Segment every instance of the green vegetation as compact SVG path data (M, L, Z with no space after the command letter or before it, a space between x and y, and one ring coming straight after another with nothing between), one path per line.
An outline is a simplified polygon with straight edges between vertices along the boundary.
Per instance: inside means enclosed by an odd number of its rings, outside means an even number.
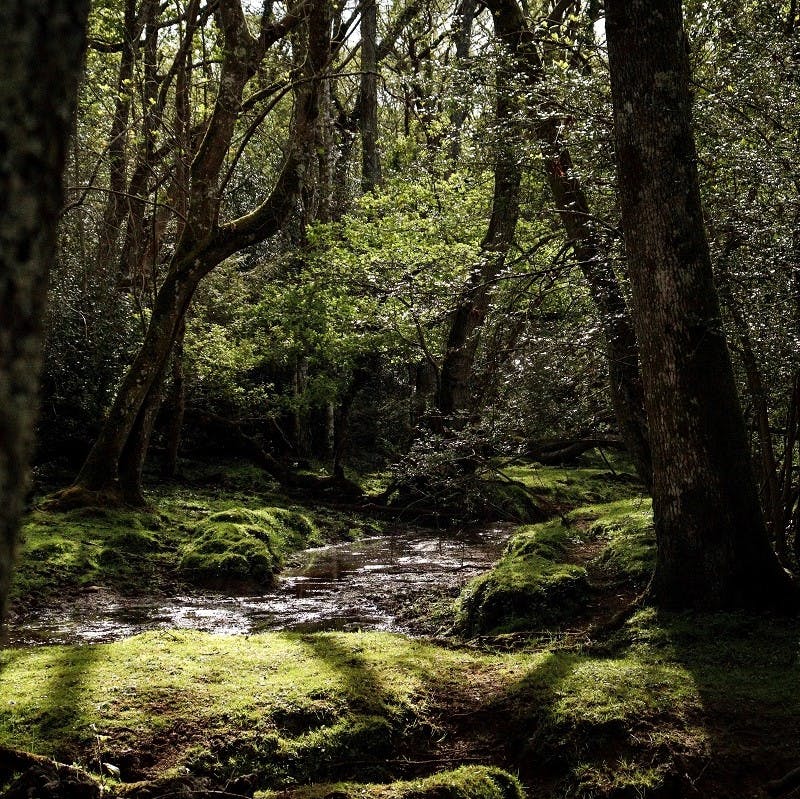
M566 562L569 531L564 529L561 521L553 521L525 528L512 539L503 557L494 569L472 581L461 595L457 615L457 628L468 635L491 632L506 632L518 629L538 629L566 618L588 599L589 587L586 571L583 566Z
M125 508L82 508L52 513L45 504L28 515L22 533L22 550L15 578L14 595L18 603L42 602L63 591L98 585L129 593L144 590L173 589L176 577L187 583L224 587L269 585L287 556L298 550L330 541L349 540L380 529L379 523L321 507L302 507L275 491L277 487L262 470L232 462L210 474L195 467L188 472L193 479L192 487L170 484L151 494L152 507L141 510Z
M237 581L265 586L271 585L283 562L283 552L294 551L319 543L319 534L312 522L305 516L295 511L276 508L250 511L241 507L213 514L196 528L196 537L187 542L182 548L179 566L181 572L194 582L225 585Z
M548 499L557 506L573 508L577 505L607 502L623 498L641 496L643 486L636 480L631 478L629 471L630 467L623 461L619 463L611 461L620 470L613 474L607 465L591 464L590 458L585 457L581 460L590 464L574 467L556 467L538 466L534 464L520 464L504 467L503 472L506 476L521 483L537 496Z
M98 772L98 760L120 767L123 780L161 779L189 774L221 783L255 773L258 788L278 790L313 780L395 780L404 762L435 761L456 744L461 758L490 750L497 762L517 764L522 779L542 796L649 796L694 779L702 796L743 796L764 774L778 774L796 758L796 740L787 734L800 710L797 625L742 615L671 616L643 610L608 641L580 649L550 648L502 655L446 648L381 633L228 637L186 632L152 633L108 645L12 650L0 655L0 742L56 757ZM372 789L352 786L341 791L371 796ZM719 785L729 785L733 772L740 786L727 794ZM549 788L538 785L546 772ZM406 791L406 785L380 789Z
M333 795L340 799L523 799L524 795L518 780L500 769L475 766L466 766L454 770L435 774L427 778L383 784L338 783L326 785L316 785L300 788L292 792L293 799L324 799ZM256 799L276 799L276 792L256 793Z
M559 519L522 528L510 541L502 558L492 570L474 579L465 589L459 599L456 616L457 629L466 635L497 634L515 631L538 631L547 626L564 624L582 612L597 589L598 575L605 581L621 581L630 586L642 588L652 570L656 553L650 501L639 497L577 508Z

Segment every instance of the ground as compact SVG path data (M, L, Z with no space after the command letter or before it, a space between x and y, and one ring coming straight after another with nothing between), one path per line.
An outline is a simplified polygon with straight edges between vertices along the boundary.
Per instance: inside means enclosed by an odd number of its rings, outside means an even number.
M767 784L800 764L800 630L794 620L740 615L665 615L635 604L652 564L653 542L649 504L634 485L597 469L520 469L513 476L544 492L558 512L554 519L520 528L497 567L468 586L452 613L459 634L437 640L415 640L388 633L269 634L249 636L215 636L194 632L157 632L99 646L14 648L0 653L0 744L78 766L111 793L145 797L212 794L381 799L515 799L521 787L529 797L761 797ZM279 504L274 496L257 508L240 494L230 506L258 514ZM193 523L195 532L224 509L211 502ZM12 784L19 767L5 769L0 758L0 779ZM40 572L22 562L21 573L30 586ZM42 523L37 511L28 538L35 540ZM238 510L234 524L249 525L254 519ZM102 561L91 579L103 579ZM319 520L301 512L318 531Z

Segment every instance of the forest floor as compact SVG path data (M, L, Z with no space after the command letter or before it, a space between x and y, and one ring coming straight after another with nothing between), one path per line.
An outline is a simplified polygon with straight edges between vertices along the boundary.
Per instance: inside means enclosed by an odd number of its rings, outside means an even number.
M189 630L157 630L103 644L19 646L0 651L0 784L6 796L116 795L142 797L190 796L282 796L340 799L516 799L521 788L529 797L762 797L768 784L800 764L800 626L793 620L733 614L662 614L645 607L616 622L616 614L636 600L646 582L654 550L649 502L635 485L600 468L554 469L520 466L509 472L557 512L551 520L518 528L496 567L471 581L452 608L437 607L437 624L449 633L425 638L376 631L218 635ZM232 579L271 587L282 564L308 545L381 532L384 525L349 512L300 505L276 493L255 474L239 468L157 491L150 511L33 511L26 526L26 547L17 576L17 615L100 588L129 596L152 589L167 594L213 577L211 564ZM48 770L20 757L30 752L76 768Z

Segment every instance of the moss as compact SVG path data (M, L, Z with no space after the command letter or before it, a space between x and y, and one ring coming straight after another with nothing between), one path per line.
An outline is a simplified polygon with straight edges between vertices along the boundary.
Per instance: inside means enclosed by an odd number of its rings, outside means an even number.
M565 620L587 601L590 591L586 569L582 566L565 562L570 531L559 520L546 523L524 528L510 541L502 558L491 571L474 579L462 593L458 603L456 627L461 633L471 635L507 632L519 629L536 629Z
M309 546L319 541L317 530L307 517L299 513L278 508L263 509L256 511L243 508L234 508L211 515L197 527L196 537L183 545L178 568L194 582L230 586L233 582L269 586L282 565L285 552Z
M159 590L174 591L176 572L185 581L215 582L209 575L225 575L219 582L233 580L268 583L274 570L288 554L309 546L379 533L381 524L327 508L299 506L280 494L250 490L255 478L252 468L233 463L211 473L194 470L194 485L161 485L150 497L152 508L135 510L123 507L77 508L60 512L48 510L46 503L28 515L23 526L21 553L13 587L15 606L45 603L49 597L96 584L128 593ZM214 525L225 517L232 527L216 536L204 524L219 514L230 514L214 520ZM215 539L229 538L230 548L214 552L192 552L197 549L216 549ZM252 540L241 534L248 525L258 529ZM217 563L202 563L206 553Z
M598 559L598 563L621 578L641 587L649 580L655 565L656 551L651 499L634 498L580 508L569 514L568 519L574 523L586 523L588 536L603 539L606 543Z
M567 622L585 607L594 589L588 572L603 571L606 582L612 579L639 588L648 580L655 562L655 542L650 501L640 498L628 498L605 504L585 506L572 511L561 519L523 528L511 539L503 556L493 569L470 582L459 598L456 610L456 629L466 635L495 634L526 630L532 631Z
M458 740L469 754L463 718L479 718L479 754L491 751L527 770L526 779L546 771L555 795L586 797L687 794L692 786L673 782L690 773L699 796L757 795L766 774L787 772L800 756L795 730L800 708L797 623L736 614L668 615L649 610L636 614L614 638L601 646L499 655L443 648L388 634L265 635L237 637L184 632L151 633L108 645L7 650L0 654L0 742L79 764L95 765L99 745L103 761L122 767L124 779L184 774L206 775L222 784L244 774L258 774L257 788L279 790L313 780L350 779L393 780L392 763L412 753L429 760L441 740ZM370 794L370 786L304 788L309 798L338 791ZM428 795L436 781L412 788L394 785L405 796ZM740 791L717 787L726 777L742 783ZM133 772L134 755L146 763L146 775Z
M497 768L478 766L465 766L454 770L435 774L421 779L380 784L344 783L313 785L297 789L292 792L293 799L358 799L523 799L524 795L518 780L507 772ZM258 792L255 799L276 799L277 794L273 792Z
M503 473L508 477L523 484L533 495L561 506L573 507L590 503L602 503L624 498L632 498L644 495L644 487L624 472L615 476L606 466L560 467L548 467L535 464L518 464L502 468Z
M151 760L150 774L162 775L188 768L195 773L209 773L222 780L250 769L264 774L263 787L281 787L289 782L336 778L364 761L382 764L397 740L415 733L428 696L433 690L451 694L467 683L476 668L513 668L516 660L446 650L387 634L272 634L244 637L215 636L194 632L147 633L113 644L9 650L0 653L0 742L72 762L93 762L100 735L104 761L123 767L132 750ZM124 779L138 776L124 772Z

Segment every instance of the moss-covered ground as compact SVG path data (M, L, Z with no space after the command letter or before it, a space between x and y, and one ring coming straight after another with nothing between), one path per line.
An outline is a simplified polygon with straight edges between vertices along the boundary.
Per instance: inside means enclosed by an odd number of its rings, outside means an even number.
M234 463L210 472L195 471L190 482L157 485L149 494L150 505L147 509L90 507L63 511L50 511L45 497L28 516L22 530L21 551L13 589L18 610L44 604L71 591L96 585L128 593L161 590L169 592L190 585L227 589L268 587L286 559L298 550L328 542L356 538L381 531L382 523L320 505L300 504L280 493L278 486L256 468Z
M248 636L217 636L188 631L148 633L109 644L12 649L0 652L0 745L24 749L76 765L103 783L107 794L134 797L232 795L308 799L518 799L519 784L530 799L700 797L735 799L766 796L765 785L800 763L800 625L794 620L728 614L670 615L643 608L612 628L596 625L613 596L631 601L646 583L654 552L649 504L629 482L609 480L616 492L599 488L582 504L559 497L560 517L519 530L498 568L469 587L461 613L481 583L526 590L536 585L538 601L559 612L545 620L536 601L473 640L423 641L386 633L267 634ZM224 514L223 524L257 525L282 505L270 496L260 507L239 497L211 499L204 493L191 527L195 543L213 514ZM171 504L184 499L158 500L159 527L136 529L157 553L164 550ZM584 587L561 606L559 583L577 581ZM537 478L557 488L568 472L537 470ZM11 786L17 776L0 761L0 789ZM603 482L589 471L567 486ZM283 532L289 549L311 533L300 523L297 542ZM495 635L512 628L516 636Z

